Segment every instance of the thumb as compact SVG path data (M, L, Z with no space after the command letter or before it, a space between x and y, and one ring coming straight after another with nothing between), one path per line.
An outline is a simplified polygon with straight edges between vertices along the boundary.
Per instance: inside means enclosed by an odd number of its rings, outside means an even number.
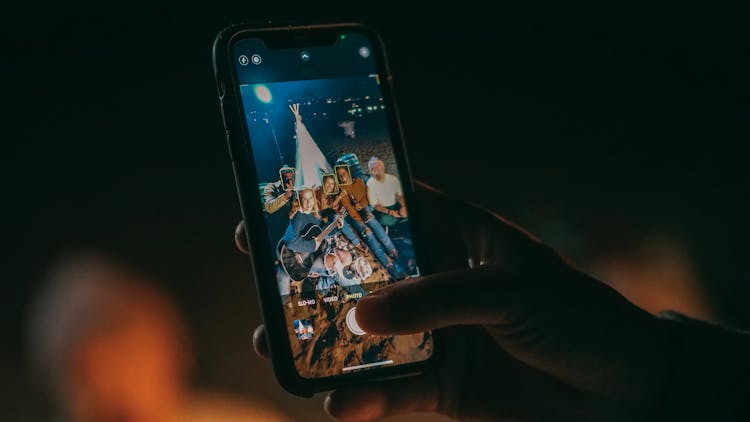
M356 320L363 330L372 334L380 335L416 333L455 325L500 324L508 318L514 303L518 303L522 283L518 275L498 266L468 270L462 270L443 273L402 281L375 291L360 300L356 308Z

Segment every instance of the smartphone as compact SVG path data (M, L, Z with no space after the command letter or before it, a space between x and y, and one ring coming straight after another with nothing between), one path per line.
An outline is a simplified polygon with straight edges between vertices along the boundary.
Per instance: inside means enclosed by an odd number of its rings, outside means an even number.
M401 336L372 336L360 329L355 318L357 302L375 289L420 275L427 260L419 246L425 244L414 223L415 198L383 44L378 34L366 25L348 24L271 27L236 25L222 30L215 40L213 54L215 72L224 123L251 254L253 268L275 374L284 388L300 397L360 382L419 374L433 364L436 354L431 332Z

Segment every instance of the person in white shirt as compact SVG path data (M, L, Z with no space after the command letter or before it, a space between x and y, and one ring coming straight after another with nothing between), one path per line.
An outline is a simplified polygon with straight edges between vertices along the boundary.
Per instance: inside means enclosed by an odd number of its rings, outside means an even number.
M380 223L384 226L392 226L403 221L407 218L407 211L405 205L400 182L396 176L385 173L385 167L383 161L374 156L368 161L371 177L367 182L368 198L369 204L373 207L373 211Z

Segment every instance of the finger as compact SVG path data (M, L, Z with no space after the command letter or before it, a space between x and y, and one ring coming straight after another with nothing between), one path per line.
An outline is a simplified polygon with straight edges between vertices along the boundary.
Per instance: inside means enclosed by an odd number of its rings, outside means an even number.
M439 407L439 384L435 375L423 375L421 376L350 388L333 392L325 399L324 408L330 416L344 422L355 421L364 421L382 417L414 412L435 412Z
M382 335L417 333L449 326L469 324L489 324L500 325L517 320L520 312L534 306L534 301L545 297L541 293L551 284L550 280L559 280L565 267L557 269L559 275L553 273L551 268L544 271L545 262L537 262L535 267L489 266L471 270L459 270L406 280L375 291L360 300L356 309L356 320L365 332Z
M478 302L480 298L487 295L487 285L497 284L500 273L487 269L478 270L460 270L407 280L376 290L363 298L357 304L355 316L362 329L368 333L379 335L416 333L452 325L493 323L497 318L497 310L495 306L482 306ZM461 296L456 292L467 292Z
M245 254L249 255L250 251L248 245L247 237L246 233L244 220L238 223L235 229L234 238L236 247Z
M270 355L268 347L267 338L264 325L262 324L254 329L253 336L253 345L255 352L259 355L264 358L269 358Z

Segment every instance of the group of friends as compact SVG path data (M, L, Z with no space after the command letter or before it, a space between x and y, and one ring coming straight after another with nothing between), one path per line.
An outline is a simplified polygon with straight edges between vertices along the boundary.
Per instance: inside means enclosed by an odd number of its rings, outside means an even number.
M269 214L288 211L289 221L280 243L297 255L310 257L311 263L305 279L314 281L316 290L322 290L337 284L350 293L367 294L359 284L374 272L365 257L371 253L375 259L387 272L390 279L398 281L409 277L399 262L399 252L388 233L395 228L403 226L408 216L400 183L396 176L386 173L383 161L373 156L368 163L371 177L366 182L361 178L352 176L350 167L346 164L334 166L334 172L321 175L320 183L309 187L295 187L295 168L283 166L279 171L280 177L279 181L267 184L263 191L264 210ZM285 269L280 257L277 272L280 294L289 295L293 286L297 292L301 291L304 280L295 279ZM311 234L312 227L318 227L317 236Z

